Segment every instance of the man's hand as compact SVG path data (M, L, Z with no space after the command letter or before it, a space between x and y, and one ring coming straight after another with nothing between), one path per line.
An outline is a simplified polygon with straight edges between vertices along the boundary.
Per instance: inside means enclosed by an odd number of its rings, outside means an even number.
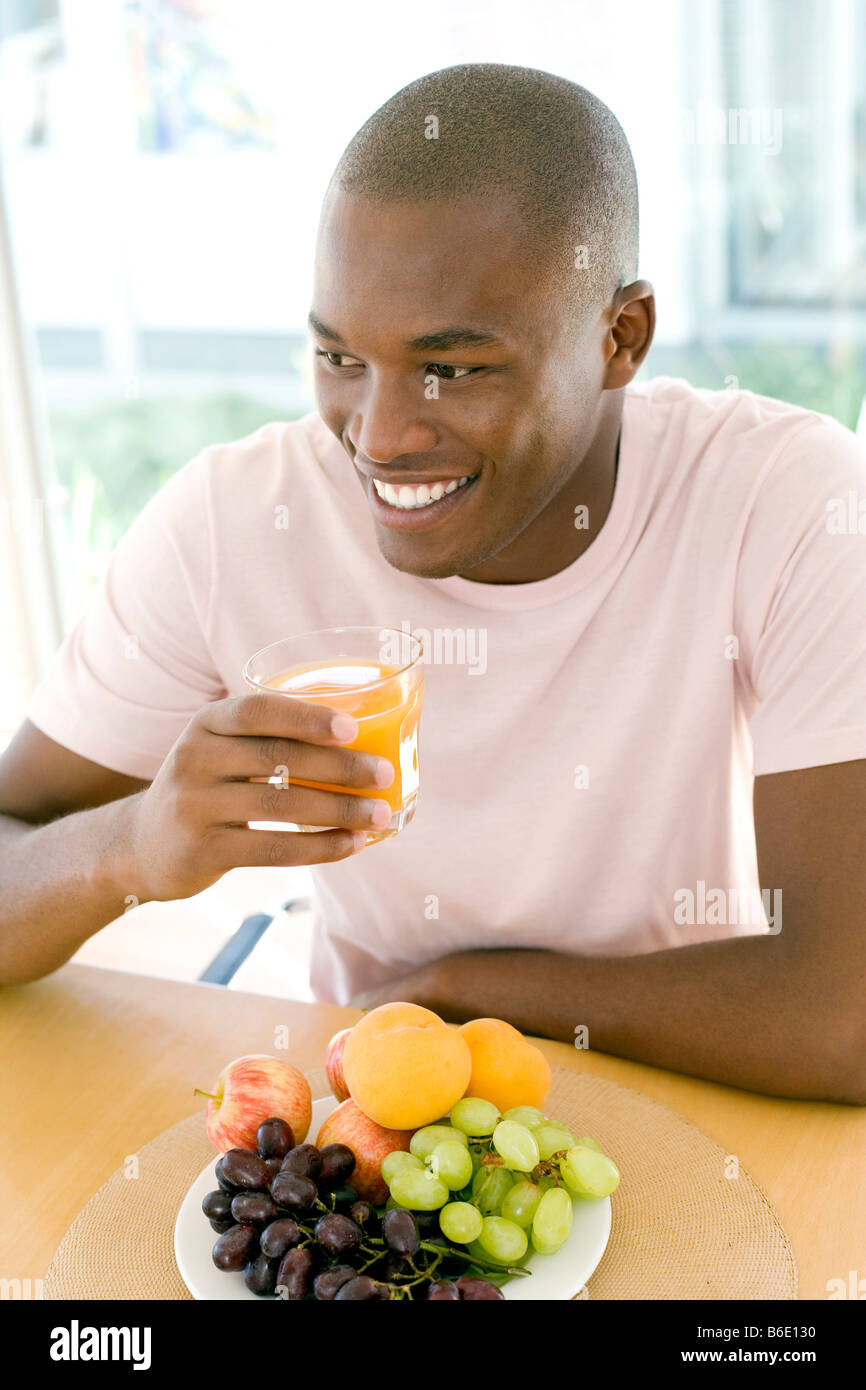
M365 845L366 833L386 825L393 814L387 800L350 793L349 789L387 788L396 774L389 760L341 746L357 737L357 722L331 708L274 694L256 693L211 703L195 715L166 758L150 788L125 802L119 851L126 863L122 879L142 901L179 898L195 894L237 866L293 866L341 860ZM248 821L288 822L337 828L305 833L249 829ZM294 778L348 789L329 791L295 785ZM281 777L279 785L266 779Z

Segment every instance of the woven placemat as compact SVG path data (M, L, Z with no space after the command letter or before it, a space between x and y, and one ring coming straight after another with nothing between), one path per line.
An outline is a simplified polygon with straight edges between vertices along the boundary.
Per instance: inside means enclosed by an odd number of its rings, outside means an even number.
M678 1113L644 1095L592 1075L554 1067L554 1085L545 1110L566 1121L576 1135L593 1134L618 1164L623 1179L612 1199L612 1230L605 1254L580 1297L595 1300L656 1299L788 1300L797 1298L797 1269L789 1238L767 1196L740 1166L738 1176L726 1176L734 1167L724 1149ZM44 1299L190 1299L172 1254L175 1217L184 1195L214 1152L205 1135L202 1111L164 1131L139 1151L137 1178L119 1168L97 1192L71 1226L57 1250L43 1285ZM309 1073L314 1096L328 1094L323 1072Z

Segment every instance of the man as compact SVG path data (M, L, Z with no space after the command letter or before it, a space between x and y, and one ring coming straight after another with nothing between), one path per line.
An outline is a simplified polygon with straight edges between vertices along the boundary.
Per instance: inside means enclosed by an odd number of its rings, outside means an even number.
M312 312L318 413L203 452L163 487L125 537L84 620L67 640L2 763L2 975L10 983L55 970L133 894L141 901L192 895L238 864L314 864L318 920L312 982L324 1000L416 999L454 1020L496 1014L525 1030L760 1091L866 1103L866 860L862 854L866 770L866 537L828 525L834 502L864 489L864 457L851 433L827 417L742 391L699 391L671 378L631 385L653 339L653 287L637 277L637 190L628 143L608 108L581 87L541 71L483 63L446 69L412 83L372 116L346 149L325 198L318 240ZM378 800L256 782L286 764L294 777L354 787L388 786L391 766L345 749L354 732L311 705L245 694L240 672L249 654L283 636L323 627L360 624L427 632L439 641L427 655L419 810L404 833L361 852ZM338 827L304 835L248 828L261 820Z

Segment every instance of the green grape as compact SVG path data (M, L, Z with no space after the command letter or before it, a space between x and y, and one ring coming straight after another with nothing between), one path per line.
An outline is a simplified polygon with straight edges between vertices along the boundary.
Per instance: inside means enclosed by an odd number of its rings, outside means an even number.
M554 1153L562 1151L572 1147L575 1141L572 1135L566 1130L556 1125L546 1123L533 1130L533 1136L538 1147L540 1160L544 1161L552 1157Z
M452 1126L466 1135L486 1137L492 1134L500 1117L499 1111L492 1103L479 1098L465 1097L456 1103L452 1109L450 1117Z
M614 1162L601 1151L582 1145L577 1145L570 1149L560 1163L560 1170L568 1188L574 1195L591 1198L600 1198L610 1195L619 1184L620 1174Z
M539 1152L534 1136L525 1126L514 1121L504 1120L497 1125L493 1135L493 1146L511 1170L522 1172L530 1172L539 1161Z
M452 1191L458 1191L469 1183L473 1175L473 1167L472 1158L467 1149L458 1142L450 1139L438 1144L427 1161L428 1168L432 1175L440 1179Z
M477 1239L468 1243L466 1247L467 1253L482 1266L490 1264L504 1266L509 1262L498 1260L489 1254L480 1243L480 1240Z
M495 1260L507 1264L515 1264L526 1254L528 1247L528 1238L526 1233L520 1226L499 1216L489 1216L484 1218L478 1242L484 1252Z
M420 1159L405 1151L395 1150L385 1156L382 1161L380 1170L382 1178L389 1187L396 1173L405 1168L423 1169L423 1164Z
M413 1135L410 1141L410 1153L422 1161L428 1158L439 1143L448 1140L452 1140L459 1143L468 1148L468 1137L462 1132L444 1124L438 1124L423 1127L417 1130Z
M525 1179L520 1179L512 1185L501 1203L500 1212L501 1216L523 1228L529 1227L532 1223L534 1216L543 1194L540 1186Z
M503 1116L503 1120L520 1124L531 1130L545 1122L545 1118L541 1111L534 1107L528 1106L518 1106L507 1110Z
M587 1136L583 1136L573 1141L573 1146L576 1145L592 1149L599 1153L603 1153L603 1148L594 1138Z
M457 1243L466 1244L477 1239L481 1232L484 1218L476 1206L468 1202L450 1202L441 1209L439 1216L440 1228L447 1239Z
M573 1213L573 1204L569 1193L559 1186L549 1190L543 1194L532 1223L531 1236L533 1246L540 1254L552 1254L562 1246L567 1239L571 1229Z
M558 1186L559 1185L556 1178L551 1175L545 1174L538 1179L538 1186L542 1192L542 1193Z
M449 1201L449 1193L445 1184L425 1170L418 1171L412 1168L406 1167L396 1173L391 1184L391 1195L401 1206L414 1210L430 1211L437 1210Z
M506 1167L484 1164L476 1173L472 1182L473 1201L484 1215L492 1215L497 1212L505 1195L513 1184L513 1175Z

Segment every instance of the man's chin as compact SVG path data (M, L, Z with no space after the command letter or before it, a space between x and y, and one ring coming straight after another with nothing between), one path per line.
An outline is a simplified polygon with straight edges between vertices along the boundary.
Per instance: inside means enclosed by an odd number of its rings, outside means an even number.
M467 567L465 561L451 557L426 557L393 552L380 546L383 557L391 567L401 572L423 578L442 579L457 575Z

